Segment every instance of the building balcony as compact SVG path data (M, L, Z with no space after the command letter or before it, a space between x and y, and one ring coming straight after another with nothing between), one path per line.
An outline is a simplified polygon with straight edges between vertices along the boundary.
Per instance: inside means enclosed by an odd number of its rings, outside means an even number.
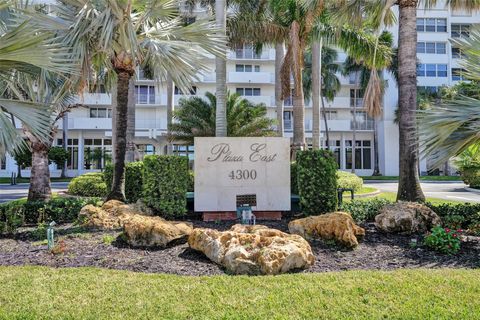
M68 126L69 130L76 129L90 129L111 130L112 128L112 118L100 118L78 117L68 117Z
M227 59L232 60L273 60L275 59L274 50L269 50L271 49L264 50L260 53L256 53L254 50L250 49L239 49L233 52L229 52L227 55Z
M110 95L106 93L85 93L85 94L77 96L76 99L76 103L88 105L111 105L112 101L111 99L111 95Z
M243 83L265 84L274 84L274 74L267 72L228 72L227 82L232 83L240 83L245 84Z
M356 124L352 121L350 121L350 129L353 130L356 126L356 130L365 131L369 131L374 130L374 121L372 120L368 120L364 121L357 121Z

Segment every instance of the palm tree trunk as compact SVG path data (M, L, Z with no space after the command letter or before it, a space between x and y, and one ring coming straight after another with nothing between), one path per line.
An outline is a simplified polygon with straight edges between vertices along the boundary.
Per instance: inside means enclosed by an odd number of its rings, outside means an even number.
M62 146L64 150L68 152L68 112L65 112L62 119ZM65 160L63 164L61 172L61 178L65 178L66 177L66 173L68 160Z
M327 120L325 104L323 94L320 98L321 100L323 117L325 129L325 140L326 138L325 145L327 150L329 150L329 135L328 120Z
M114 149L115 155L115 159L113 177L112 188L106 200L117 200L125 202L125 172L126 140L126 134L128 119L128 98L129 94L128 92L130 81L132 74L124 70L117 72L117 94L115 115L116 121L116 129Z
M377 119L373 118L374 128L374 141L373 145L374 151L374 167L373 176L381 176L380 170L379 167L379 161L378 142L378 123Z
M424 201L425 197L422 191L419 179L418 166L418 155L416 151L417 144L416 121L415 119L417 103L416 98L417 93L416 58L416 49L417 35L416 28L417 0L399 0L399 44L398 48L399 96L399 183L397 196L397 200L412 201Z
M227 137L226 105L226 97L227 93L226 84L226 46L224 46L225 51L222 55L215 58L216 72L216 137ZM222 35L226 35L226 0L217 0L215 3L215 8L216 24Z
M355 174L356 153L356 136L357 126L356 109L357 105L358 93L359 72L357 70L356 74L355 83L354 95L353 116L353 122L352 143L352 165L351 172Z
M300 26L298 22L294 21L292 24L290 32L290 38L292 49L292 64L291 68L293 73L294 84L293 101L293 118L294 125L292 159L296 159L296 151L305 149L305 125L304 121L305 117L305 107L302 76L303 54L304 47L302 47L299 34L300 32Z
M115 164L116 160L115 149L113 146L117 145L116 144L116 130L117 120L116 122L117 116L116 117L117 111L117 84L113 82L111 92L112 113L112 164Z
M170 128L172 124L173 120L174 104L174 86L173 81L170 75L168 75L166 84L167 90L167 137L171 136L170 135ZM173 154L173 147L172 143L169 138L168 140L167 149L167 154L170 154L169 155Z
M50 173L49 169L48 152L51 146L43 141L38 140L37 138L27 132L26 135L29 140L32 153L32 164L28 197L28 201L45 201L51 198L51 194Z
M135 160L135 141L134 143L135 135L135 107L136 103L135 98L135 85L134 76L130 80L128 88L128 113L127 128L126 137L127 145L125 159L125 163L134 162Z
M275 99L277 118L277 131L279 137L283 137L284 133L284 118L283 120L284 112L284 101L282 98L282 93L281 74L280 70L283 62L285 53L284 50L284 43L279 43L275 45Z
M322 44L322 40L320 42L314 41L312 45L312 117L313 121L312 134L312 148L316 150L320 149L320 109L321 87L321 64Z

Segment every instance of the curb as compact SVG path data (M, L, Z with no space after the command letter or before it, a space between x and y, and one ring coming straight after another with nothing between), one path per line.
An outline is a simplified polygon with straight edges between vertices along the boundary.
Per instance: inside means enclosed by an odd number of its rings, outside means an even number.
M480 189L476 189L468 187L465 187L464 189L469 192L480 194Z
M354 195L354 199L359 198L364 198L373 196L377 195L381 193L381 191L377 189L376 191L370 193L360 194L356 194Z

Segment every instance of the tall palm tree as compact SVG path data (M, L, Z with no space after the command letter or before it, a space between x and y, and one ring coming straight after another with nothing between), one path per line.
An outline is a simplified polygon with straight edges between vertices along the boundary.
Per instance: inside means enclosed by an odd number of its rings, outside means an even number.
M54 34L32 20L25 4L16 4L9 1L0 0L0 49L0 157L8 152L12 153L26 147L24 140L16 129L15 118L20 120L24 127L28 129L31 134L42 141L48 141L49 137L48 125L50 120L49 105L28 101L24 101L7 92L7 86L12 84L21 74L38 75L42 69L58 73L69 74L74 71L73 61L67 56L69 48L54 41Z
M398 65L399 117L399 183L397 195L397 200L414 201L424 201L425 197L420 186L418 167L419 159L418 152L416 151L418 138L416 124L417 98L416 51L417 33L416 28L417 8L421 2L427 8L435 5L439 2L435 0L420 1L416 0L339 0L337 5L341 16L351 23L356 21L359 25L364 19L366 14L376 13L376 20L377 27L386 21L381 21L381 13L397 5L399 12ZM459 9L473 10L480 8L480 1L474 0L447 0L445 4L454 10ZM304 0L310 2L316 0ZM392 14L387 14L387 18ZM374 76L371 81L375 81Z
M170 127L171 134L169 140L181 141L186 143L193 144L194 137L208 137L215 136L216 128L216 119L217 97L211 93L207 92L204 99L200 97L182 98L179 102L178 108L174 113L175 122ZM261 104L255 105L236 94L227 94L227 119L228 129L227 136L241 137L250 136L272 136L276 134L272 128L276 121L267 116L267 110L265 105Z
M200 70L207 70L202 60L205 52L217 55L221 55L224 41L210 21L200 20L188 26L184 26L178 12L177 2L169 0L146 1L136 0L119 1L109 0L91 1L85 0L60 0L57 16L64 21L65 41L71 45L77 58L83 63L83 79L90 80L92 67L98 73L106 71L106 83L111 86L111 82L116 82L117 90L115 118L116 124L116 132L114 149L115 159L112 188L106 199L125 200L124 190L125 176L126 132L128 120L128 88L137 66L150 66L155 79L160 80L170 74L177 86L187 91Z
M215 57L216 77L216 95L217 99L216 118L216 137L223 137L227 136L228 127L227 129L226 100L227 96L226 75L226 46L225 46L223 55ZM219 34L226 37L226 0L215 0L215 14L216 24Z
M281 75L280 71L283 61L285 54L284 43L276 43L275 46L275 89L274 89L277 120L277 132L279 137L283 137L284 133L284 118L283 120L284 112L284 100L282 96Z
M445 94L445 99L437 105L425 110L422 110L419 115L419 121L420 145L426 155L431 155L433 159L433 165L438 166L447 161L452 157L458 156L473 146L479 145L480 141L480 137L478 133L480 130L480 101L478 91L478 81L480 81L480 68L478 64L478 57L480 54L480 31L473 29L470 33L470 37L456 41L456 43L461 49L464 54L464 58L460 63L465 70L465 76L472 81L471 89L465 84L466 90L461 90L461 93Z

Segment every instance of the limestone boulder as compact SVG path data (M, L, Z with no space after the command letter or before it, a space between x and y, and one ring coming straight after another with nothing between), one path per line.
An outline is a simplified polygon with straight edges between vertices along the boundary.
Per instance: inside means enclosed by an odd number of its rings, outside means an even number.
M309 267L314 264L315 259L310 246L306 240L297 235L292 235L260 225L251 226L239 225L234 225L230 230L222 232L217 230L200 228L193 230L188 239L189 246L193 249L203 252L210 260L225 267L230 272L236 274L278 274L287 272L296 269L304 269Z
M435 212L423 204L411 202L397 202L397 203L385 206L380 210L378 215L375 218L375 226L380 230L384 232L406 233L406 234L429 231L433 227L441 224L441 219Z
M334 212L316 216L311 216L304 218L291 221L288 226L290 233L299 235L307 239L319 238L327 240L333 240L347 247L354 247L358 245L358 237L365 237L365 230L362 228L356 225L350 214L343 212Z
M91 205L87 205L80 210L79 217L79 221L81 221L83 226L105 229L117 229L123 227L124 222L130 218L133 215L142 213L129 206L122 202L114 200L111 200L104 203L101 208Z
M181 222L176 222L168 221L159 217L139 215L134 215L124 223L124 236L127 243L133 246L146 247L164 247L172 241L188 237L193 232L193 227L191 223Z

